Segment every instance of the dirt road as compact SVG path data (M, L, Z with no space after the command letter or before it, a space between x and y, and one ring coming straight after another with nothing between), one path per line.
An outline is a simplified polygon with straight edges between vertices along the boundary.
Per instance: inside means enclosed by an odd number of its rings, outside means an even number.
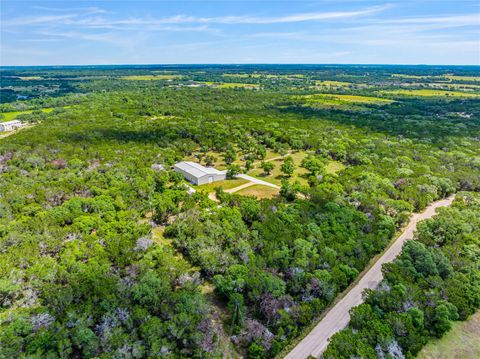
M362 292L367 288L375 288L382 279L383 275L381 269L383 264L391 261L400 254L404 242L413 238L413 234L419 221L430 218L434 216L437 208L448 206L452 203L454 196L449 197L449 198L435 202L428 206L425 211L413 215L408 225L402 233L394 242L374 264L361 278L356 285L349 289L345 296L334 305L323 318L314 328L284 359L302 359L306 358L310 355L319 357L326 348L330 337L345 327L348 323L350 318L349 313L350 309L362 303Z

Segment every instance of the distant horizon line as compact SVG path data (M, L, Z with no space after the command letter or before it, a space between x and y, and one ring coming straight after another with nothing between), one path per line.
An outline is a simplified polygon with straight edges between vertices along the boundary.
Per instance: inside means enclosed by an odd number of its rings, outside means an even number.
M414 64L390 63L350 63L346 64L338 63L151 63L147 64L133 63L113 63L111 64L72 64L50 65L0 65L0 69L9 68L19 68L42 67L47 68L58 67L56 68L65 67L97 67L120 66L124 67L131 66L145 67L158 66L172 66L170 67L178 66L182 67L191 66L397 66L436 67L480 67L480 64L424 64L420 63Z

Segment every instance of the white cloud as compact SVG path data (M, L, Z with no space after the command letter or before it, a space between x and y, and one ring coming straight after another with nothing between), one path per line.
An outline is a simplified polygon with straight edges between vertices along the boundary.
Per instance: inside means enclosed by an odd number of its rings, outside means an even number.
M396 24L432 24L432 23L448 25L461 26L480 25L480 13L473 13L475 14L470 14L450 16L418 17L394 19L383 21L383 23Z
M385 10L388 6L376 6L365 9L353 11L333 12L314 12L288 15L284 16L270 17L240 16L229 16L205 18L179 16L170 19L173 21L182 22L218 23L216 24L265 24L286 23L290 23L312 21L317 21L333 19L348 18L363 16L379 12Z
M359 17L380 12L391 6L376 6L354 11L320 12L313 12L271 17L246 15L242 16L199 17L193 16L179 15L157 19L153 18L139 18L111 19L100 16L93 17L89 15L104 13L101 9L95 8L88 8L76 13L61 15L55 15L22 17L8 20L3 22L5 26L46 25L56 24L73 25L91 27L140 26L166 24L187 24L191 23L210 24L259 24L294 23L298 22L317 21Z

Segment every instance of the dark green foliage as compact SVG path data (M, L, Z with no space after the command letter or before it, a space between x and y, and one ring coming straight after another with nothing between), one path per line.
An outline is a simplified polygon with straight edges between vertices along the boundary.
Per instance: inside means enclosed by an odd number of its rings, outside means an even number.
M354 280L373 255L380 252L413 211L460 189L480 190L479 101L475 99L398 99L391 105L338 109L311 109L296 101L297 96L318 92L315 81L332 80L352 82L351 86L334 93L382 96L381 90L396 88L390 74L408 70L400 68L356 68L253 66L248 68L209 66L199 72L197 67L171 67L184 78L170 81L124 81L121 76L147 75L166 68L152 67L89 69L2 69L2 112L56 108L50 112L20 116L34 125L0 141L0 356L79 357L224 357L227 349L221 347L233 333L235 348L257 359L275 355L334 300L337 294ZM409 244L400 261L388 268L389 293L371 293L370 306L354 316L359 332L349 335L339 353L369 357L378 348L386 353L400 346L415 354L429 337L441 335L457 315L464 320L479 305L478 242L476 211L462 209L462 217L454 212L419 225L419 244ZM305 150L303 184L283 181L280 198L264 200L218 192L219 203L212 202L202 193L187 195L182 175L169 169L175 162L193 157L210 166L223 157L232 176L241 171L236 162L255 167L273 152L283 155ZM224 72L255 72L261 75L244 79L261 86L259 90L185 87L188 81L224 81ZM280 169L287 178L299 170L288 156ZM216 299L202 292L204 280L213 281ZM461 71L417 68L410 70L434 74ZM331 160L343 162L339 173L328 172ZM261 167L268 176L274 168L274 162L262 162ZM18 90L36 98L13 101ZM43 80L23 82L18 76L43 76ZM360 332L363 321L372 322L372 332ZM465 196L465 208L474 206L476 198ZM225 313L216 306L220 297ZM305 77L289 77L293 72Z
M293 173L295 169L295 164L294 166L293 158L289 156L287 156L284 160L281 166L281 171L288 177L290 177Z
M269 175L274 168L276 166L271 162L262 162L261 167L266 175Z

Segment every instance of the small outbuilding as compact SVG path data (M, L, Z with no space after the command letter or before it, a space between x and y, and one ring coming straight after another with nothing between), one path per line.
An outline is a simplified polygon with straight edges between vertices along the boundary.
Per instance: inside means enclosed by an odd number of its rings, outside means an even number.
M12 131L19 128L23 127L24 125L21 121L17 120L12 120L10 121L4 122L0 122L0 132L8 131Z
M199 185L216 182L217 181L226 180L226 171L221 171L216 169L212 167L206 167L197 163L188 161L183 161L175 164L173 168L176 172L180 173L190 182L194 184Z

